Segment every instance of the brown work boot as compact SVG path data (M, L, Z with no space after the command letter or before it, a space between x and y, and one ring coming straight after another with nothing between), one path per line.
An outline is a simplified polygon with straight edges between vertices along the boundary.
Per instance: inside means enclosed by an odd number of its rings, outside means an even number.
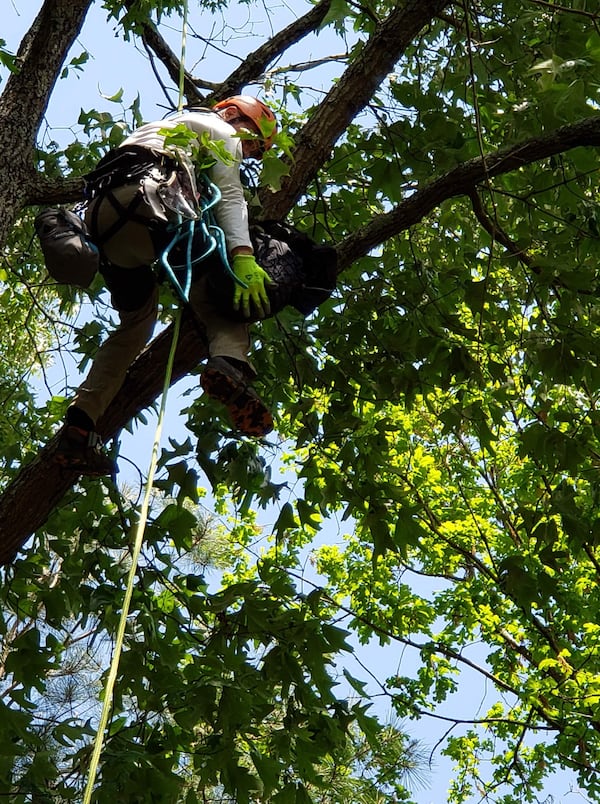
M83 475L96 476L112 476L119 472L116 462L108 456L104 450L102 441L98 433L92 430L88 430L72 425L66 424L62 429L57 447L53 457L54 461L63 468L75 471Z
M234 427L246 436L259 437L268 434L273 428L273 419L271 413L252 386L250 385L243 372L223 357L212 357L208 361L200 379L200 383L204 391L212 398L222 403L227 409Z

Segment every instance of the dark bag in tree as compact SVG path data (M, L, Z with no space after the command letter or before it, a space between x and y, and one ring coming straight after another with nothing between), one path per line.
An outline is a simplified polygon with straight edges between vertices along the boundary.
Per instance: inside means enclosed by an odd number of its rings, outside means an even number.
M34 225L44 257L47 270L51 277L61 284L69 284L84 288L89 287L99 267L99 256L98 249L91 240L85 223L75 212L61 207L43 209L35 218Z
M290 225L273 221L266 221L250 227L250 234L257 263L266 271L276 284L266 287L272 309L269 315L275 315L289 304L307 317L321 304L330 297L336 285L337 269L337 256L334 247L317 244L309 237ZM247 319L241 311L233 311L234 281L225 270L213 270L208 275L208 287L212 301L222 314L237 320L250 322L259 320L260 316L256 312Z

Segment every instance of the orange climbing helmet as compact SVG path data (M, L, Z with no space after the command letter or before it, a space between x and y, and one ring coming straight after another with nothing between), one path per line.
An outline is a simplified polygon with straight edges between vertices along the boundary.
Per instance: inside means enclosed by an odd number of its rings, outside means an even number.
M265 151L271 147L275 136L277 132L277 123L276 118L272 110L265 104L253 96L245 95L235 95L218 102L213 108L215 112L229 107L233 107L237 109L241 116L249 119L256 125L261 135L263 142L263 147Z

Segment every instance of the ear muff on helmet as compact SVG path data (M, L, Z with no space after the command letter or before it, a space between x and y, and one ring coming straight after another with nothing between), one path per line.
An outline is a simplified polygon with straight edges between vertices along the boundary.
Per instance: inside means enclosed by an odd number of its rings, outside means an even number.
M230 107L237 109L241 116L248 118L256 125L262 137L264 150L268 150L272 146L274 138L277 132L277 123L275 115L269 107L261 101L252 96L246 95L235 95L216 103L213 109L217 111Z

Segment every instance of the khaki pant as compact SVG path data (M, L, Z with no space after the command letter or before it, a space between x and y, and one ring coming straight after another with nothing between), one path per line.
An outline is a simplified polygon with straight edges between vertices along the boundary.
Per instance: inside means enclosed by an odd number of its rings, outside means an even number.
M157 319L159 286L155 285L149 296L142 306L132 311L117 308L121 322L102 344L86 378L77 391L72 404L83 410L95 423L104 412L122 385L129 367L150 339ZM229 357L246 363L250 374L254 373L248 359L250 341L247 325L225 318L216 311L207 297L205 276L193 283L190 292L190 305L206 329L209 356ZM124 271L153 263L157 257L151 236L143 223L128 221L113 237L102 246L107 260ZM102 197L91 203L85 218L89 221L95 204L99 204L97 223L99 233L105 231L118 217L118 212ZM129 185L113 191L118 201L126 207L138 190L138 185ZM153 211L143 202L136 208L136 214L151 216Z

